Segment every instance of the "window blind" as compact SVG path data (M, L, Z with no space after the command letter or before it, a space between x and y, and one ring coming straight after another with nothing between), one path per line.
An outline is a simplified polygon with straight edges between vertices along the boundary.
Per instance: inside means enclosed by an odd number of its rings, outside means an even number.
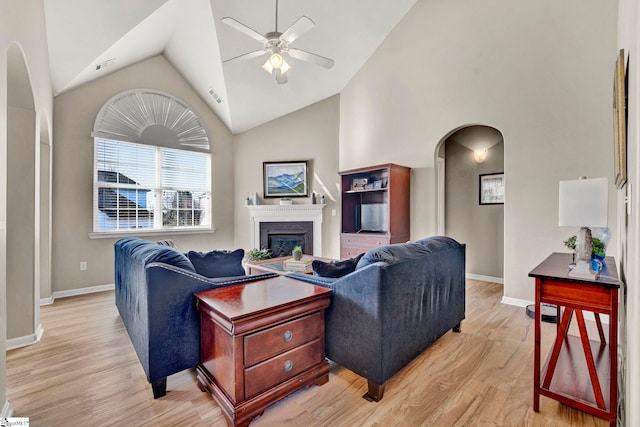
M102 232L144 229L162 229L179 227L194 228L211 227L211 170L209 154L103 139L95 138L94 193L94 231Z

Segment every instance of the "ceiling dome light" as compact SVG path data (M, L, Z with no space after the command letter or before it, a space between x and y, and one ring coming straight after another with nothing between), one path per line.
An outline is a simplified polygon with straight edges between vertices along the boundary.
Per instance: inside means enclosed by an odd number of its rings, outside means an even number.
M284 61L283 57L278 53L273 53L269 59L269 62L273 68L280 68L282 65Z
M483 149L485 150L475 150L473 153L474 159L477 163L481 163L484 162L487 156L487 149Z
M291 67L281 55L277 53L273 53L269 59L263 64L262 68L268 73L273 75L273 71L279 68L282 75L291 69Z

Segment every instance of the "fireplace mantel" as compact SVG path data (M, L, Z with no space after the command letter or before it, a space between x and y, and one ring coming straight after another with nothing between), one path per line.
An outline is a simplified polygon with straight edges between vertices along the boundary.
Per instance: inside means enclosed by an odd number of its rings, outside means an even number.
M245 206L250 211L251 237L251 242L252 248L259 248L260 244L260 222L286 222L309 221L313 221L313 256L322 256L322 231L321 227L322 221L322 210L325 204L293 204L291 205L249 205Z

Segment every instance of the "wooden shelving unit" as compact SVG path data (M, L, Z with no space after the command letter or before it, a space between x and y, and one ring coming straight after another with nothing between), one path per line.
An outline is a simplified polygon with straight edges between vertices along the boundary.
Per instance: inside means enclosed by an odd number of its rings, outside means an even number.
M374 247L391 243L406 242L410 237L410 168L394 164L385 164L339 172L341 179L341 215L341 258L349 258L364 252ZM383 221L378 221L375 227L363 228L363 205L373 205L364 207L365 211L375 206ZM365 186L356 185L366 180Z

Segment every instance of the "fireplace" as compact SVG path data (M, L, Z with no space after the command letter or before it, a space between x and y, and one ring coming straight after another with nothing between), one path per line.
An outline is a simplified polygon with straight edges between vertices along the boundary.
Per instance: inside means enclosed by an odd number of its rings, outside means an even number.
M266 248L270 249L273 257L285 256L290 255L293 247L297 245L301 246L304 254L313 255L313 221L292 221L288 222L260 222L260 248Z
M286 255L290 255L289 245L291 249L297 244L303 247L303 253L322 257L322 210L325 205L321 204L294 204L292 205L252 205L246 206L249 211L249 221L251 225L251 247L256 249L272 246L274 238L277 246L276 250ZM266 240L262 235L263 229L262 224L269 224ZM269 244L269 232L271 237L272 242Z

